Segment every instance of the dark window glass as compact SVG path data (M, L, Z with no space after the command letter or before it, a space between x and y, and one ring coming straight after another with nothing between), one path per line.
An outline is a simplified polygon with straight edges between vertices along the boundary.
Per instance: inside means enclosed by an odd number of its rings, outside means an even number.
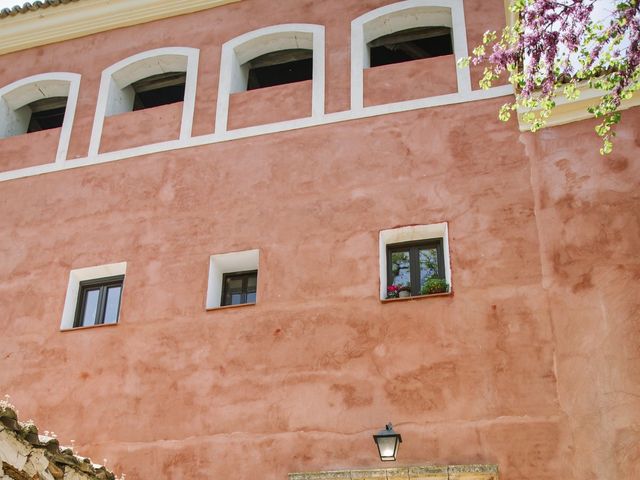
M106 324L118 323L120 302L124 276L111 277L81 282L80 285L74 327L79 327Z
M63 122L66 109L67 97L52 97L35 101L28 105L31 110L31 115L27 131L29 133L61 127Z
M442 239L387 245L387 286L408 287L412 296L420 295L421 289L425 282L432 278L445 279Z
M269 53L258 57L247 63L249 69L247 90L250 90L285 84L308 80L312 79L313 62L312 57L312 50L304 49L290 49Z
M257 275L257 271L229 273L223 275L223 288L221 306L231 305L236 305L252 303L256 303Z
M399 63L420 59L452 54L453 50L451 35L451 29L447 27L419 27L398 32L375 39L368 44L370 51L370 67Z
M133 110L140 110L168 104L180 102L184 100L186 73L182 72L171 72L151 76L133 83L132 87L135 93Z

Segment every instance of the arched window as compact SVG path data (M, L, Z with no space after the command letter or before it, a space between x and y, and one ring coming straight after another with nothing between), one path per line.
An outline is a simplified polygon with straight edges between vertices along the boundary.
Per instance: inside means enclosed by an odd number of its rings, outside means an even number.
M287 24L267 27L247 33L223 44L220 72L221 70L216 117L216 133L225 132L228 126L229 108L229 96L234 93L308 80L312 80L312 97L311 116L318 116L324 114L324 27L318 25L302 24Z
M451 55L450 75L456 84L455 91L459 93L471 92L469 72L468 68L460 69L455 68L455 61L467 55L466 35L462 0L407 0L379 8L361 16L352 22L352 70L351 99L352 109L359 109L364 107L364 70L369 68L417 60Z
M15 82L0 89L0 138L4 138L38 131L57 128L61 128L55 162L63 162L66 158L69 141L77 100L80 78L78 74L62 72L54 72L32 76Z
M140 53L114 64L103 71L89 150L89 156L98 155L104 122L104 118L122 113L150 108L177 102L183 102L180 139L190 138L195 104L195 96L199 50L191 48L177 47L168 47Z

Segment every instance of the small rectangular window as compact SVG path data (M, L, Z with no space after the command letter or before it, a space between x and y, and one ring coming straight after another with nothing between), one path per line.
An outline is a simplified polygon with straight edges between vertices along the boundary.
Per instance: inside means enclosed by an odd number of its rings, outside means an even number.
M445 276L443 245L442 239L431 239L423 241L407 242L387 245L387 277L388 297L393 298L397 296L413 296L448 292Z
M242 272L226 273L223 276L223 291L222 295L221 306L248 304L256 303L257 279L257 271Z
M124 275L90 280L80 282L76 312L73 328L107 324L114 324L118 322Z

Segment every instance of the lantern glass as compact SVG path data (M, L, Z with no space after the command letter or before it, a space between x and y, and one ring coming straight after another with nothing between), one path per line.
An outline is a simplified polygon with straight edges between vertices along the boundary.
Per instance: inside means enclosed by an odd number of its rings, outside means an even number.
M395 461L399 445L402 441L401 435L397 434L389 423L385 428L385 430L380 431L378 434L373 436L378 449L379 454L381 461Z
M379 454L382 461L394 461L396 458L397 439L394 435L393 437L378 437L378 444Z

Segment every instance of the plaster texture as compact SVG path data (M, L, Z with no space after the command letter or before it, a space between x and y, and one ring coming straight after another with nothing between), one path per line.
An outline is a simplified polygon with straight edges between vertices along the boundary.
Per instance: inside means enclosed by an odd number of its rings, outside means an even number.
M0 385L22 409L20 414L63 434L94 459L108 458L110 470L127 473L127 479L287 478L287 473L380 468L371 435L391 420L403 438L397 465L498 464L501 479L611 480L640 478L640 288L640 163L640 111L625 111L614 154L602 159L592 122L581 122L529 135L495 119L504 98L393 114L177 150L0 183L0 332ZM334 112L349 107L349 20L387 2L274 2L247 0L236 4L0 57L1 83L44 71L79 71L83 76L69 157L86 154L100 75L105 67L142 50L173 44L201 48L194 134L213 131L220 45L245 31L277 23L301 22L327 25L327 109ZM448 221L453 294L413 301L384 303L379 300L378 234L383 228ZM69 270L124 261L128 263L119 325L59 332ZM204 310L210 254L260 249L258 303L250 308ZM104 143L109 149L137 143L144 129L129 133L149 111L113 117L120 125ZM472 31L505 21L500 2L466 1L465 12L487 6L487 15L466 15ZM173 131L173 116L158 124L163 135ZM256 107L271 105L261 94L256 93Z
M457 93L456 66L454 55L447 55L439 57L429 58L411 62L381 66L365 69L364 74L364 105L369 106L453 93Z
M179 139L183 102L178 102L149 109L134 111L106 117L105 119L100 147L100 152L114 151L169 140Z
M307 117L311 116L312 88L312 80L235 93L231 94L230 99L228 128L233 129Z
M32 133L13 136L4 138L0 138L0 171L6 171L54 162L55 160L61 129L57 128Z

